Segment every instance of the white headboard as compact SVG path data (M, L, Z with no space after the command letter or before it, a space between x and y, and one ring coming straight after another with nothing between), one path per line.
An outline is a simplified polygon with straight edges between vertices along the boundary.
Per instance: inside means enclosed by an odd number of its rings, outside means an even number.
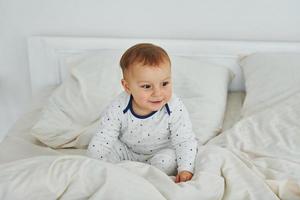
M230 91L237 91L244 90L244 83L240 67L237 62L239 57L247 55L256 52L300 52L300 42L272 42L248 41L195 40L143 39L113 38L100 38L78 37L55 37L33 36L28 39L29 60L32 94L34 94L47 86L56 85L60 84L64 78L66 69L61 60L61 55L98 50L117 50L124 51L131 46L137 43L144 42L148 42L156 44L164 48L170 55L195 56L208 61L220 64L231 69L235 73L235 77L230 86Z

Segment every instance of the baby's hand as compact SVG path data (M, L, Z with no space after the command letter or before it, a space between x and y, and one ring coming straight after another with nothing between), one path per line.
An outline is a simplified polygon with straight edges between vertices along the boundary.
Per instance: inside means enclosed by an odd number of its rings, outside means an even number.
M184 182L191 180L191 179L193 175L191 172L187 171L180 171L177 175L175 181L175 183Z

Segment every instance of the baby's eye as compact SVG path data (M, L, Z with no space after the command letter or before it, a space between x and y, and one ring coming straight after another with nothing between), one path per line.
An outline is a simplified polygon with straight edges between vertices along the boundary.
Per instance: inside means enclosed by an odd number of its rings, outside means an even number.
M146 84L141 86L143 89L150 89L151 87L151 85Z
M164 86L167 86L169 83L167 80L165 83L164 81L162 85Z

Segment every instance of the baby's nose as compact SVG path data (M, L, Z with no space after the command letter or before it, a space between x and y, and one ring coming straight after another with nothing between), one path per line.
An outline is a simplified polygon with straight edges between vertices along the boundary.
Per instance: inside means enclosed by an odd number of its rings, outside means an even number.
M154 88L153 92L153 96L160 96L161 94L161 92L160 88Z

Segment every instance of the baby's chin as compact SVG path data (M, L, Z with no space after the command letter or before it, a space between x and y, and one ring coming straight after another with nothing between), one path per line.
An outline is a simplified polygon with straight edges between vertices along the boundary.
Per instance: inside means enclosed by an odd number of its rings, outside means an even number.
M150 102L148 103L152 106L150 106L152 111L157 111L161 109L165 104L165 101L158 101L154 102Z

